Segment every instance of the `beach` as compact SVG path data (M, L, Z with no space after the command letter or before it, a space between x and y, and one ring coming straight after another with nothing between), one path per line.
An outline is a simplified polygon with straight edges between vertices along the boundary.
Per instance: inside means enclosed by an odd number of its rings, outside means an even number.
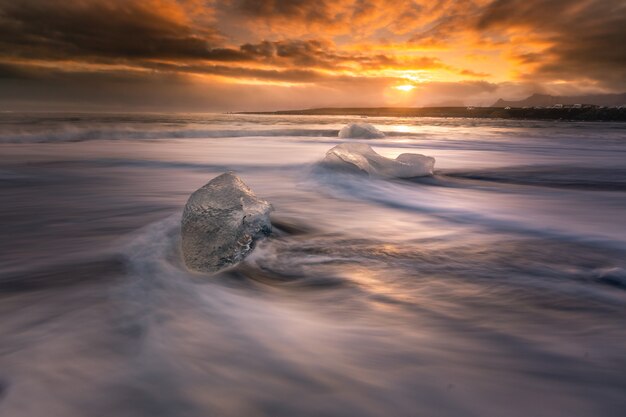
M0 368L0 416L101 416L342 416L621 417L626 409L626 327L626 125L617 123L451 118L370 117L364 120L386 133L384 139L339 139L337 131L356 117L310 115L1 113L0 118ZM180 216L190 193L226 171L233 171L260 197L272 203L274 231L242 263L211 275L188 270L180 254ZM409 152L435 157L434 176L406 179L370 177L316 169L316 165L334 145L365 142L386 158Z

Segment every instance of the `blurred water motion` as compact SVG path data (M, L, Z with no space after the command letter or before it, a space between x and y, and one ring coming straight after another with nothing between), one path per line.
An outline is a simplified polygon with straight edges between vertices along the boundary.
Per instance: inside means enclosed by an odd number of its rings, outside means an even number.
M618 124L446 119L368 118L388 136L366 142L390 158L404 152L417 152L436 157L436 176L411 180L385 180L312 170L310 166L340 141L336 133L350 118L213 115L37 115L1 114L0 119L0 329L0 415L64 417L92 415L141 416L582 416L622 416L626 405L626 221L626 126ZM241 266L210 276L188 272L181 263L179 248L180 213L189 193L226 170L235 170L260 196L273 203L275 231Z

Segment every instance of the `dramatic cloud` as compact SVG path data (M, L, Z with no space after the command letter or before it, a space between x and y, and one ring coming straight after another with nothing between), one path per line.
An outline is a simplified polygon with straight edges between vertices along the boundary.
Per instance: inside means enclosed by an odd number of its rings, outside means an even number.
M4 54L11 54L30 58L81 57L97 56L115 58L154 57L181 58L202 58L211 53L208 47L209 43L220 39L216 30L206 25L210 13L206 13L202 19L195 20L191 12L197 5L193 2L180 2L160 0L86 0L82 1L72 0L59 2L42 0L0 0L0 50Z
M522 63L531 65L535 68L524 76L528 79L557 80L577 80L584 79L609 88L626 89L626 49L623 45L626 34L626 2L619 0L584 1L559 0L498 0L489 5L479 19L476 26L477 31L494 31L533 38L537 43L547 45L538 52L522 52L514 56ZM524 51L523 43L518 47Z
M277 106L304 107L320 104L405 105L422 105L442 103L487 104L498 97L515 98L534 92L620 92L626 89L626 50L621 45L626 36L626 4L621 0L326 0L72 0L0 0L0 105L41 100L64 102L87 100L90 91L98 91L93 100L120 106L155 102L157 95L184 108L228 109ZM227 92L234 97L214 97Z

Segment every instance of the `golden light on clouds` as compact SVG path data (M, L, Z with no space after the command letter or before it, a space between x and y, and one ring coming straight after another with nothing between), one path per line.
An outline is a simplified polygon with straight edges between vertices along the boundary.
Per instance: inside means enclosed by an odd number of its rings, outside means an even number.
M392 104L401 99L389 93L390 89L401 95L406 105L475 104L494 102L498 97L519 98L537 92L564 94L620 92L626 89L626 71L623 48L618 47L626 36L626 5L620 0L477 0L471 2L410 0L318 0L314 2L295 0L72 0L56 2L0 0L0 87L19 101L67 99L69 90L82 103L95 91L111 103L118 99L106 95L115 90L125 91L124 98L148 91L164 103L177 96L177 104L184 108L186 94L189 102L204 103L207 109L248 109L250 105L267 108L343 105L379 106Z
M392 87L395 89L405 92L409 92L415 89L416 88L414 85L408 84L402 84L404 85L399 85Z

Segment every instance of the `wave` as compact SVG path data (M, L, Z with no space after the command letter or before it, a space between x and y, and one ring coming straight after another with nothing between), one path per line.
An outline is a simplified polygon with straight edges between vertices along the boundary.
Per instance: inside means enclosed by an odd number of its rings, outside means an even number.
M145 296L146 292L176 290L197 301L197 285L209 286L212 291L233 291L249 300L275 290L317 292L317 299L326 302L339 299L349 300L355 297L374 297L379 302L401 304L402 297L387 295L384 301L380 289L354 275L354 269L359 267L382 272L392 266L399 277L386 283L390 289L396 286L417 285L421 279L429 280L434 276L464 281L470 274L477 282L503 281L502 272L508 270L515 276L521 274L525 277L522 282L511 276L507 286L550 289L563 295L570 292L577 294L577 287L559 287L558 282L568 281L595 287L588 295L611 304L620 298L619 294L607 293L602 288L626 289L626 264L613 260L623 258L623 250L553 233L522 233L512 237L503 237L497 245L487 242L468 245L462 240L456 243L434 238L429 241L395 242L377 238L358 238L323 232L306 223L294 223L293 219L272 217L275 229L270 237L261 241L249 257L239 264L214 274L192 272L185 267L180 250L180 213L176 213L138 230L121 242L118 253L96 261L79 263L73 267L99 269L101 261L109 266L101 271L109 273L112 267L122 268L129 280L123 286L131 297Z
M437 179L399 180L388 181L337 173L329 173L312 170L309 176L313 181L332 193L344 198L354 198L370 202L394 209L418 212L453 224L477 226L493 231L600 245L608 248L625 249L626 242L617 228L608 221L591 224L590 229L584 229L588 225L586 219L593 215L590 209L597 205L593 199L577 195L559 196L567 200L563 204L558 198L554 200L548 192L530 193L519 192L510 188L497 197L492 190L463 186L457 182L451 189L441 185L447 183ZM575 216L581 216L580 226L559 222L561 210L573 208ZM484 206L484 201L491 201L489 206Z
M608 191L621 192L626 191L626 169L617 167L613 168L602 168L567 166L536 165L538 166L514 166L488 169L468 170L436 170L434 176L404 179L407 181L412 182L425 186L473 189L479 189L493 191L500 191L508 193L514 190L518 192L523 191L521 187L514 188L510 186L540 187L569 190L594 191Z
M485 169L469 171L460 171L440 172L444 178L469 180L475 183L482 183L487 182L505 184L511 184L557 188L561 188L597 191L626 191L626 168L606 168L563 166L514 166L494 169Z
M191 129L187 128L173 129L156 129L112 128L103 127L99 128L83 128L68 127L55 131L41 131L13 133L0 133L0 143L52 143L92 141L103 140L148 140L171 139L195 139L218 138L259 137L337 137L339 130L331 129Z
M79 168L83 167L87 169L96 167L101 168L123 167L128 168L167 169L177 170L177 169L200 170L203 172L222 172L229 171L244 172L248 171L263 172L267 171L270 172L296 170L302 168L302 164L282 164L269 162L265 164L225 164L178 161L152 160L109 158L95 158L93 159L71 160L59 160L45 165L51 167L65 168L63 167ZM20 176L16 174L12 176L7 172L5 177L1 170L0 173L0 183L7 182L5 183L16 182L22 179L22 183L35 180L24 175Z
M0 132L0 143L52 143L75 142L106 140L149 140L172 139L201 139L224 138L257 137L294 137L339 139L338 134L340 129L318 129L314 128L304 129L278 129L274 128L264 129L206 129L182 127L175 129L149 129L110 127L83 127L68 126L61 128L55 126L55 130L36 131L8 132L4 133ZM396 139L402 138L425 139L432 139L432 135L416 132L384 131L386 136Z
M87 257L72 259L67 259L59 263L51 264L37 265L14 269L4 269L0 278L0 293L8 293L30 291L97 283L118 277L125 273L126 263L123 255L116 253L103 253L99 255L93 254Z

